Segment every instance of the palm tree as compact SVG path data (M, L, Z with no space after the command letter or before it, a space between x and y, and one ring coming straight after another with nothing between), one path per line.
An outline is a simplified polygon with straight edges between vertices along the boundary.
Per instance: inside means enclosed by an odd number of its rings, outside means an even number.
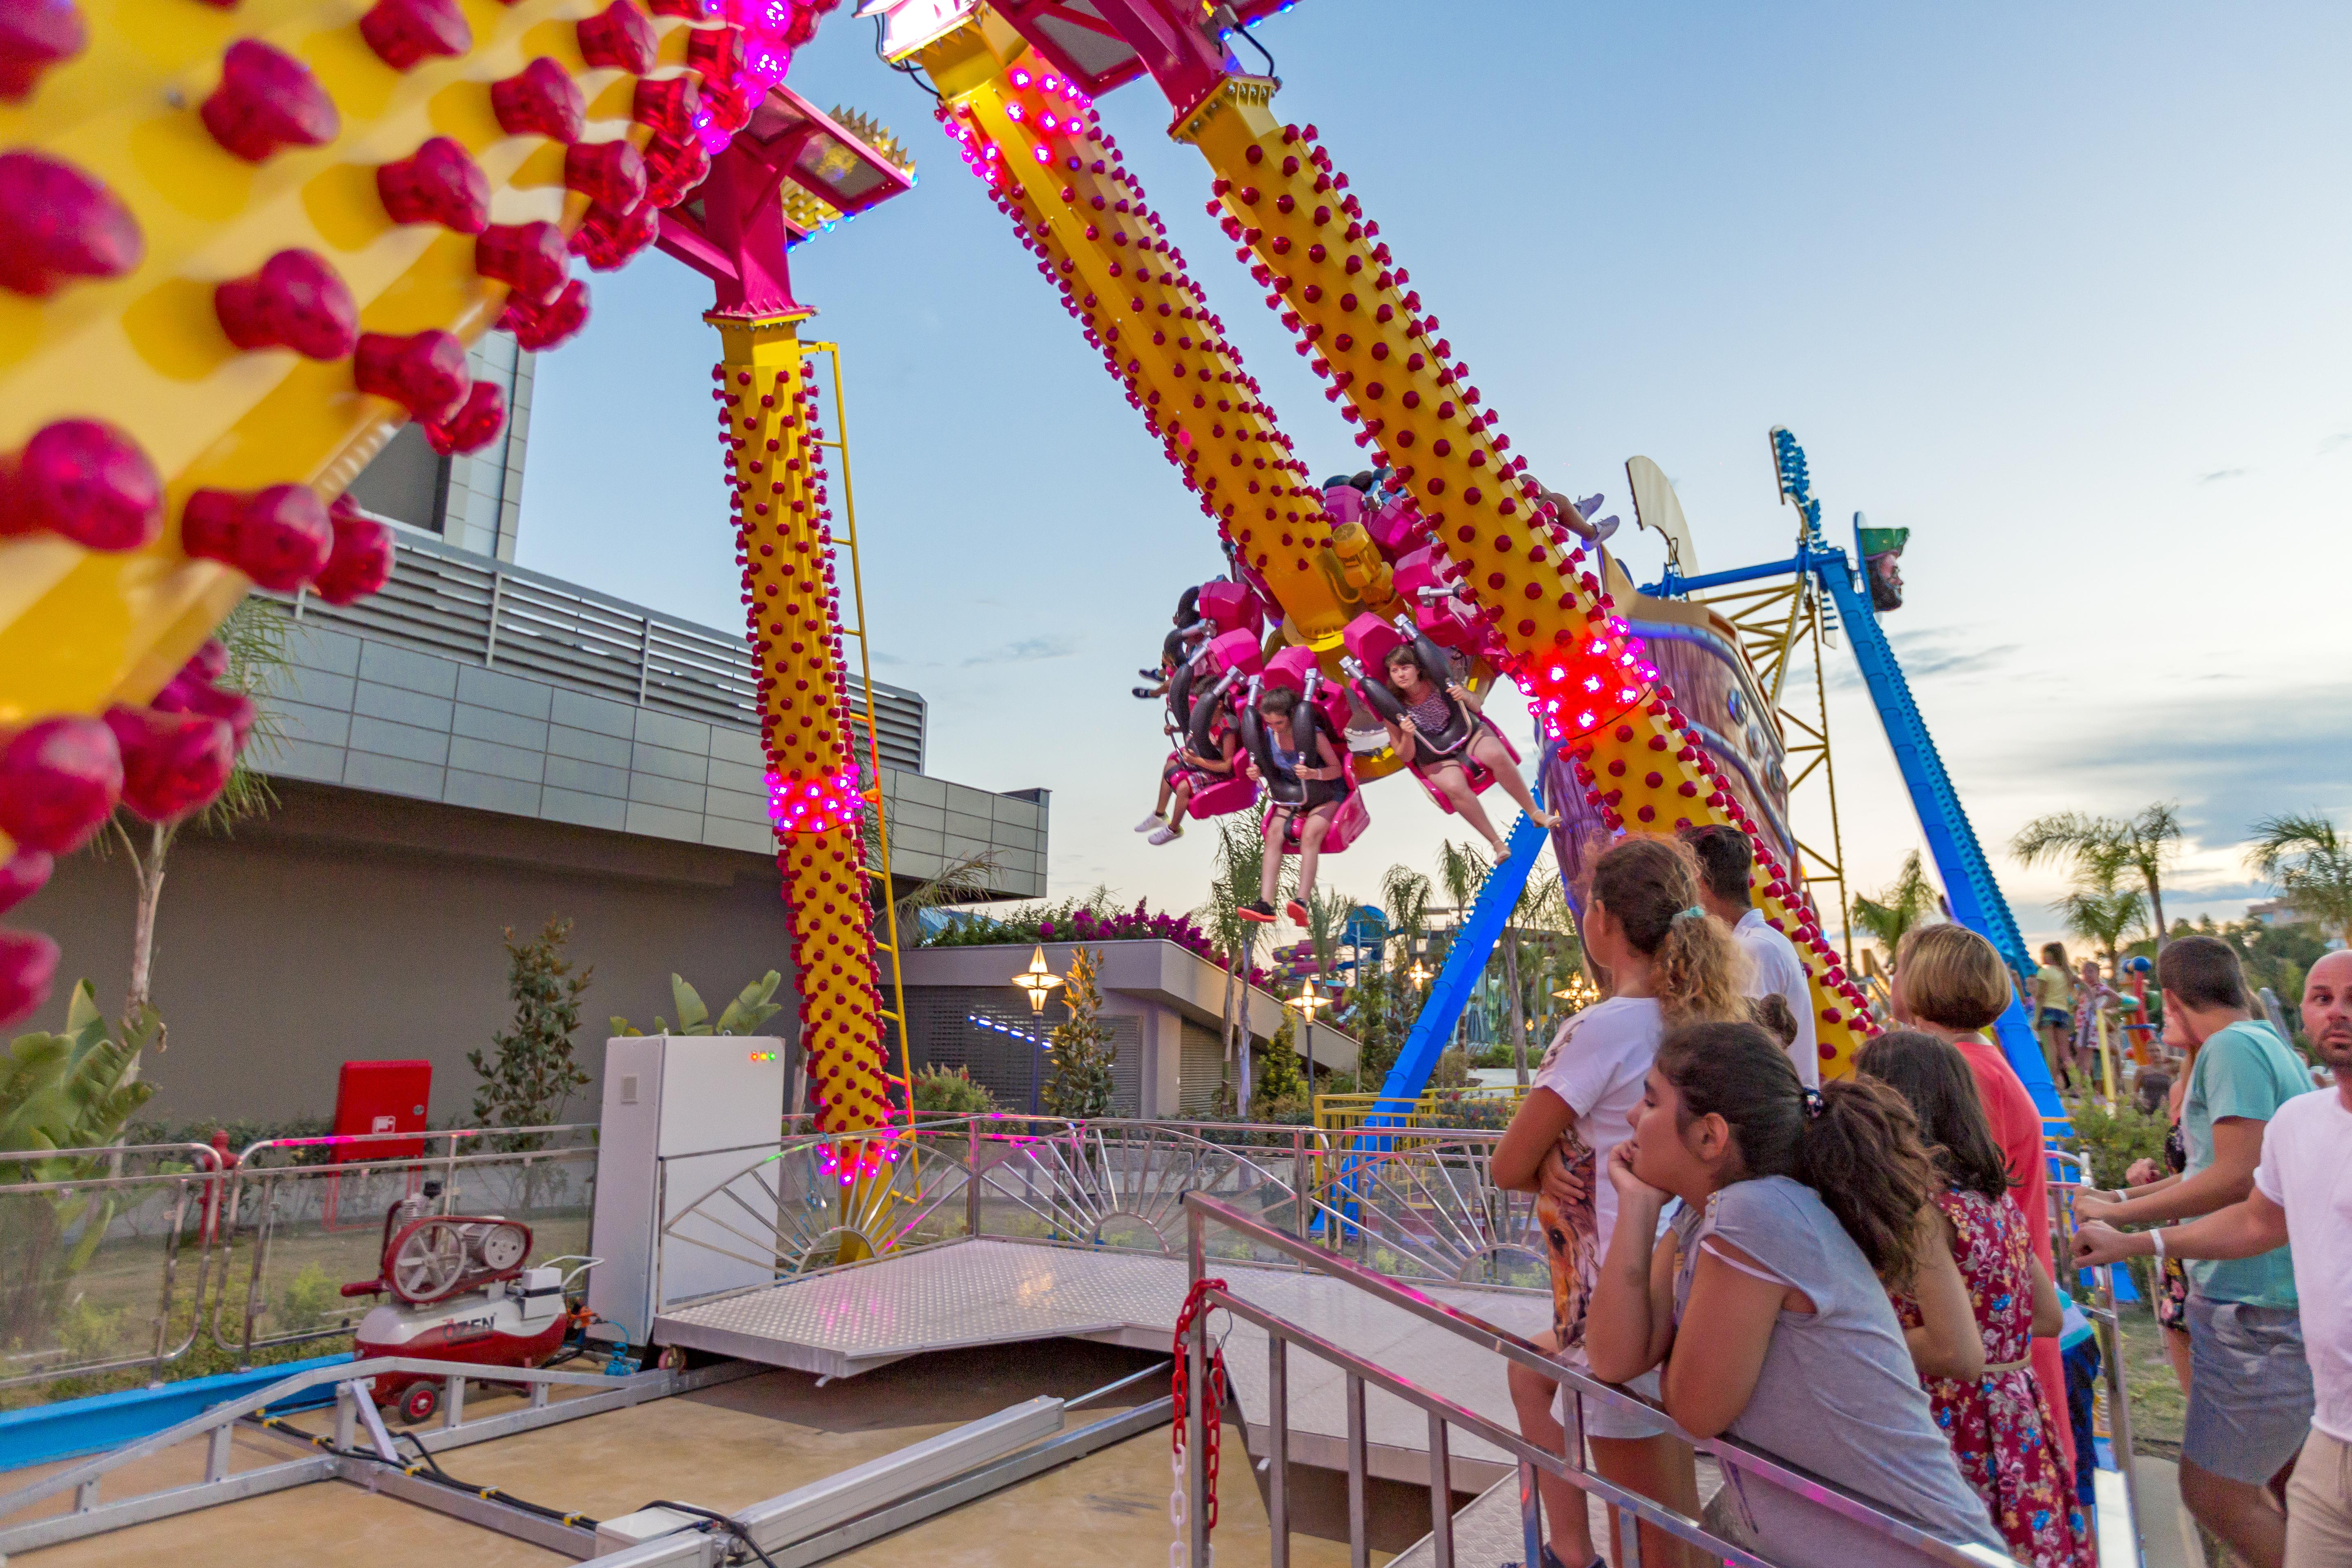
M1448 941L1448 951L1469 915L1471 904L1493 868L1486 858L1467 845L1457 845L1449 839L1442 841L1437 868L1437 882L1452 899L1454 914L1454 930ZM1461 1020L1457 1020L1456 1046L1460 1044Z
M2011 850L2021 865L2029 867L2042 861L2067 862L2095 884L2102 877L2095 863L2111 859L2139 876L2151 911L2159 952L2167 941L2160 888L2184 835L2176 804L2158 801L2128 818L2110 818L2072 811L2049 814L2030 822L2013 838Z
M1889 966L1903 937L1913 928L1931 922L1939 911L1938 892L1925 873L1920 851L1912 850L1902 862L1895 882L1874 896L1859 895L1853 900L1850 918L1854 927L1879 942Z
M2263 818L2253 826L2254 841L2248 857L2261 877L2281 886L2287 905L2352 944L2352 848L2339 836L2331 819L2314 814L2288 814Z
M2118 850L2105 856L2091 856L2078 862L2074 889L2056 905L2066 931L2100 948L2105 954L2110 973L2115 973L2119 950L2127 932L2147 921L2147 897L2138 889L2124 885L2123 877L2136 867Z
M1225 956L1227 970L1222 1017L1222 1038L1226 1062L1238 1064L1234 1103L1239 1107L1249 1103L1249 1061L1246 1002L1247 987L1259 926L1239 918L1239 907L1257 899L1265 845L1255 823L1243 815L1230 815L1218 820L1219 838L1210 899L1193 916ZM1282 878L1286 885L1294 875L1286 864Z
M1429 878L1400 864L1390 867L1381 879L1380 892L1391 938L1404 942L1404 957L1411 960L1421 939L1426 934L1427 918L1434 891Z

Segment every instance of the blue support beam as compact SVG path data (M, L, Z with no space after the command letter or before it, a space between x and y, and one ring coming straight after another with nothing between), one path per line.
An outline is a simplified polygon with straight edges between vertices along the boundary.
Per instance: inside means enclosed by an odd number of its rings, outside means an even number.
M1869 599L1842 549L1819 552L1814 572L1842 615L1854 654L1919 819L1954 919L1988 938L2013 967L2029 975L2034 968L2025 944ZM2046 1119L2063 1116L2063 1111L2024 1005L2015 997L1996 1027L2005 1055Z
M1546 830L1523 814L1507 839L1508 855L1487 876L1468 918L1455 931L1445 961L1392 1068L1383 1083L1374 1113L1367 1119L1366 1127L1399 1126L1414 1107L1438 1059L1453 1038L1456 1025L1516 906L1546 838Z

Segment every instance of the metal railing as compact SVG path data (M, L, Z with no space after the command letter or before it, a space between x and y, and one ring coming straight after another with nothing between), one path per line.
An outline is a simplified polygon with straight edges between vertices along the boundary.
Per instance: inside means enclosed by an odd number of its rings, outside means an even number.
M2096 1300L2080 1309L2093 1323L2100 1342L2109 1440L2124 1491L2134 1539L2133 1562L2146 1560L2138 1502L2132 1428L2123 1363L2124 1344L2114 1289L2114 1270L2127 1266L2119 1262L2089 1271L2096 1278ZM2075 1180L2049 1183L2053 1245L2062 1279L2071 1269L2071 1243L2075 1226L2074 1202L2076 1194L2090 1189L2088 1156L2053 1149L2047 1157L2063 1170L2072 1166ZM2094 1455L2077 1454L2077 1466L2096 1462Z
M395 530L395 569L383 591L348 606L331 606L304 592L291 598L294 619L703 721L758 733L757 670L745 636L699 626L541 574ZM912 690L876 682L873 690L881 759L891 766L920 773L924 763L927 703ZM850 674L846 694L863 745L865 695L862 680Z
M873 1135L885 1156L872 1173L843 1181L836 1164L841 1138L802 1132L756 1145L664 1157L658 1163L657 1310L952 1241L988 1238L1174 1257L1182 1243L1182 1201L1191 1192L1212 1191L1307 1235L1317 1215L1297 1198L1322 1148L1307 1129L1111 1120L1086 1121L992 1115L929 1118Z
M1423 1412L1428 1421L1432 1536L1439 1568L1454 1568L1450 1436L1458 1429L1505 1451L1517 1462L1525 1562L1540 1562L1545 1535L1536 1477L1546 1473L1601 1500L1618 1521L1627 1565L1639 1563L1638 1524L1646 1523L1738 1568L1776 1568L1770 1560L1714 1534L1704 1523L1610 1480L1575 1457L1550 1452L1479 1415L1223 1288L1203 1285L1209 1262L1205 1232L1211 1225L1237 1234L1450 1333L1466 1352L1492 1357L1498 1380L1513 1363L1562 1385L1578 1402L1578 1428L1582 1428L1582 1402L1593 1401L1640 1413L1692 1443L1657 1404L1580 1373L1515 1333L1434 1300L1403 1283L1322 1251L1202 1194L1186 1197L1189 1277L1201 1303L1184 1343L1191 1389L1207 1388L1211 1310L1222 1310L1267 1334L1269 1405L1265 1469L1273 1568L1289 1565L1288 1358L1295 1348L1339 1368L1344 1377L1347 1427L1349 1531L1352 1564L1368 1563L1369 1442L1365 1393L1374 1387ZM1929 1559L1958 1568L1998 1568L2014 1561L1979 1544L1949 1542L1885 1511L1842 1487L1735 1439L1717 1436L1706 1444L1724 1467L1766 1481ZM1181 1413L1191 1462L1185 1466L1187 1564L1209 1563L1205 1424L1204 1401L1195 1397Z
M65 1467L0 1496L0 1558L128 1526L331 1479L341 1479L516 1535L547 1550L579 1558L594 1554L593 1529L507 1506L492 1489L457 1490L424 1472L432 1467L396 1451L373 1407L370 1386L377 1377L438 1382L443 1416L436 1427L401 1434L428 1456L752 1373L757 1369L737 1362L690 1371L657 1369L618 1376L541 1367L488 1367L420 1358L383 1357L301 1370L135 1441ZM109 1501L101 1494L110 1475L183 1444L201 1440L206 1447L201 1479ZM268 1417L271 1408L329 1384L336 1390L335 1415L331 1434L316 1435ZM477 1382L529 1388L523 1406L469 1420L466 1415L465 1388ZM299 1456L238 1468L234 1439L243 1430L282 1439ZM70 1507L26 1518L27 1511L69 1493ZM558 1388L572 1391L573 1398L551 1399Z
M155 1373L185 1355L194 1343L223 1194L218 1154L205 1144L172 1143L35 1151L0 1154L0 1172L19 1176L0 1189L0 1390L146 1366ZM193 1231L196 1252L193 1271L183 1262Z
M1449 1128L1500 1128L1507 1123L1526 1097L1527 1089L1515 1086L1472 1086L1430 1089L1409 1100L1371 1092L1319 1094L1314 1100L1315 1124L1319 1131L1353 1131L1376 1116L1384 1129Z
M525 1129L486 1129L260 1141L233 1158L227 1170L211 1146L182 1143L0 1152L0 1391L144 1369L152 1380L188 1356L207 1328L215 1345L248 1366L257 1352L346 1334L368 1305L341 1299L341 1285L376 1276L383 1209L434 1179L443 1184L436 1213L496 1213L533 1226L535 1256L584 1252L593 1193L595 1126L583 1123Z

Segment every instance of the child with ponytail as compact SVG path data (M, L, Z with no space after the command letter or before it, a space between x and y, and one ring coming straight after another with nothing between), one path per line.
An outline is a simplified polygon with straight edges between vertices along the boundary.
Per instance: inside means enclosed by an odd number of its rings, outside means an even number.
M1689 848L1673 839L1629 836L1598 858L1580 928L1586 954L1606 974L1607 997L1569 1018L1541 1059L1528 1094L1492 1157L1491 1177L1505 1189L1534 1192L1549 1254L1555 1310L1553 1332L1540 1342L1568 1365L1585 1372L1586 1308L1617 1210L1615 1195L1597 1168L1624 1139L1660 1040L1674 1026L1748 1016L1746 960L1731 935L1701 907L1697 865ZM1689 1514L1698 1509L1691 1452L1655 1421L1589 1400L1581 1403L1582 1432L1600 1474ZM1555 1451L1567 1452L1579 1407L1553 1382L1514 1365L1508 1380L1523 1436ZM1542 1568L1585 1568L1597 1560L1583 1495L1565 1482L1540 1476L1550 1534ZM1676 1540L1644 1525L1640 1561L1671 1568L1685 1560ZM1655 1398L1654 1378L1636 1386Z
M1948 1542L2003 1552L2006 1545L1938 1429L1886 1289L1927 1288L1952 1268L1930 1227L1939 1177L1905 1100L1884 1083L1848 1080L1807 1089L1778 1042L1755 1023L1708 1023L1677 1027L1660 1044L1628 1137L1612 1150L1605 1173L1617 1196L1614 1230L1591 1306L1585 1342L1593 1376L1620 1383L1660 1370L1661 1404L1678 1425L1701 1440L1727 1435L1839 1485L1885 1511ZM1732 1528L1759 1553L1790 1568L1850 1568L1856 1563L1921 1568L1938 1560L1738 1466L1738 1455L1719 1450ZM1669 1197L1683 1202L1667 1236L1655 1233Z

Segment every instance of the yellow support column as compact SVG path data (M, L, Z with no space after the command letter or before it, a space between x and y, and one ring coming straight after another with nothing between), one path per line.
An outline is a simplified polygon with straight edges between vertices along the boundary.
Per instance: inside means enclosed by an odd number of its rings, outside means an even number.
M896 1152L880 1140L858 1137L888 1122L887 1072L881 1055L882 995L877 984L860 820L869 805L853 748L822 433L815 422L819 390L797 328L804 315L739 317L711 313L724 347L714 392L733 495L750 639L754 653L784 897L789 908L802 1043L818 1130L834 1135L836 1173L846 1189L878 1173Z
M944 93L938 118L1084 331L1222 535L1270 591L1302 640L1328 645L1362 605L1346 584L1319 489L1234 348L1137 181L1125 168L1085 94L1036 62L1021 39L984 9L915 55Z

